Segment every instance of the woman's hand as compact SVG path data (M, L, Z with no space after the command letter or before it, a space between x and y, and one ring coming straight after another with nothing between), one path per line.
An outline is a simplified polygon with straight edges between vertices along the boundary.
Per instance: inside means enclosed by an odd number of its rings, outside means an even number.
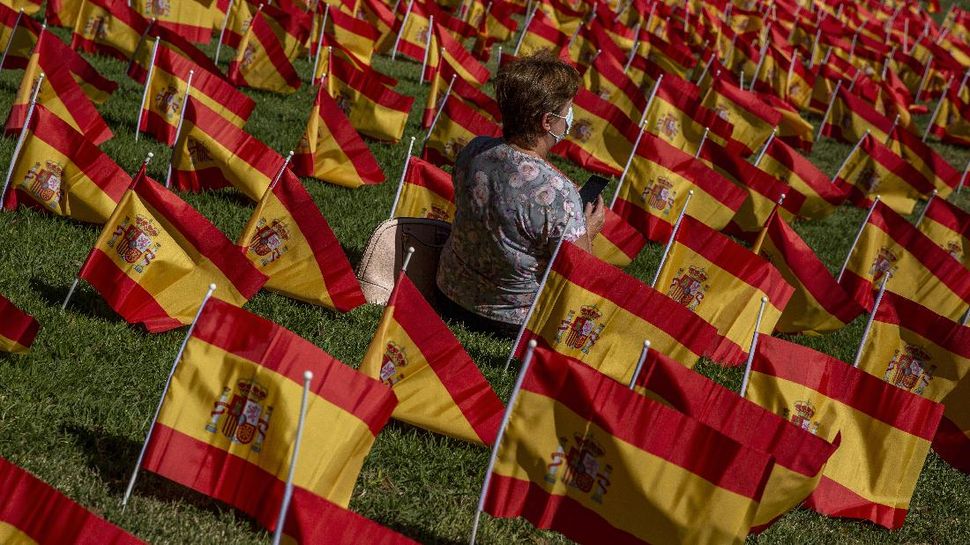
M605 206L601 194L594 203L586 203L584 213L586 221L587 232L590 242L601 232L605 223Z

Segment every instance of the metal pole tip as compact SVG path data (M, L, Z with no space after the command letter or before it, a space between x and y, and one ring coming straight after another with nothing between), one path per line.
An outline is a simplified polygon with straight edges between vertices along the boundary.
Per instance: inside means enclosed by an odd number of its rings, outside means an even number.
M303 376L305 381L309 381L312 380L313 376L313 372L309 370L305 370L307 371L304 371Z
M649 340L644 340L643 345L645 349L649 349L649 348L651 345L651 341Z
M217 287L215 283L210 283L209 288L210 291L214 291L218 288Z
M768 298L763 296L761 299L762 304L763 303L767 303L768 302Z
M528 342L528 347L533 349L536 348L538 343L537 342L535 339L533 339Z

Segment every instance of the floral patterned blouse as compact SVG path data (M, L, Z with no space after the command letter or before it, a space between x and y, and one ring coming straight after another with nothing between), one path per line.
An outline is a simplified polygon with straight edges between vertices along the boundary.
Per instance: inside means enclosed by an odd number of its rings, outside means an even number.
M538 284L561 237L572 242L586 233L586 222L580 197L576 186L548 162L519 151L497 138L476 137L459 153L454 171L456 214L451 233L443 249L437 275L437 285L452 301L481 316L506 323L522 324L538 289Z

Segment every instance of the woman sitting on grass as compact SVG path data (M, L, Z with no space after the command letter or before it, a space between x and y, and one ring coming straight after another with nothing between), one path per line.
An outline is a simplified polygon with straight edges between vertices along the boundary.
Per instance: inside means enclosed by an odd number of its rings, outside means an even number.
M550 52L541 52L512 62L500 69L495 81L496 96L503 120L503 138L476 137L459 153L454 170L456 214L451 233L442 252L436 280L444 298L446 314L463 321L473 329L493 331L510 337L516 334L537 294L539 283L551 256L562 238L589 251L604 222L604 209L602 198L584 208L576 186L547 160L548 151L568 134L573 120L572 102L582 81L576 69Z

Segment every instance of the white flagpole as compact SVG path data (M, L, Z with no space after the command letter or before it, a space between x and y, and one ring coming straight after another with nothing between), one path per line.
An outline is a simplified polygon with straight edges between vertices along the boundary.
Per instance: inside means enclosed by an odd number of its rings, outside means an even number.
M271 191L277 185L283 174L291 162L292 158L294 155L294 151L292 150L288 152L288 153L283 163L272 180L268 186L267 191Z
M791 81L792 81L794 70L795 65L799 60L799 51L795 50L793 54L790 62L788 71L785 82L785 87L784 94L786 98L790 98Z
M405 274L409 264L412 257L415 252L415 248L413 246L409 246L406 254L403 260L400 272Z
M439 104L437 110L430 126L423 140L421 148L423 151L441 115L452 90L456 75L452 75L446 92Z
M863 135L857 142L850 151L838 168L831 179L831 183L835 183L835 180L839 177L846 166L855 153L857 152L862 143L870 134L870 130L866 129L865 133Z
M651 342L648 340L644 340L643 347L629 384L629 389L633 389L640 374L650 349Z
M760 51L759 60L753 73L749 87L749 91L754 91L754 87L763 65L765 57L767 53L769 42L767 39L762 46ZM766 37L770 31L771 25L770 22L766 27Z
M869 337L874 320L887 286L888 281L892 275L890 271L885 271L879 290L874 302L872 310L869 316L858 348L854 360L853 367L858 368L861 361L865 344Z
M484 507L499 449L527 372L533 357L537 343L534 339L529 341L517 379L504 413L502 422L493 445L489 461L486 468L482 489L474 516L469 543L475 545L480 520Z
M517 40L513 55L518 55L520 49L523 42L529 26L531 22L535 15L536 10L538 10L538 3L527 16L523 24L522 30Z
M280 544L287 513L292 497L294 487L293 482L305 424L308 401L308 395L313 374L310 370L305 370L303 376L303 389L300 407L300 411L292 453L284 493L276 523L272 543L276 545Z
M756 159L753 164L757 167L760 163L765 155L767 150L775 138L779 129L777 128L773 128L772 132L759 152Z
M392 50L391 55L391 60L396 60L396 57L400 40L410 16L413 5L413 0L409 0L404 16L402 20L401 27L398 32L395 39Z
M21 20L24 15L24 10L21 8L15 21L12 27L11 33L6 45L5 46L2 55L0 55L0 71L3 67L9 51L12 46L15 36Z
M709 132L709 128L705 127L703 134L697 149L694 155L694 158L698 158L700 155L704 145L708 138Z
M673 245L677 234L687 210L688 205L693 195L693 189L689 190L683 206L674 225L673 226L671 234L660 260L657 270L651 283L651 287L655 288Z
M710 58L704 65L704 67L701 72L695 83L698 85L700 85L702 81L709 71L712 64L715 59L716 55L712 53Z
M927 64L914 97L914 103L918 103L920 99L921 94L924 89L929 78L929 74L933 63L933 58L931 55L927 62Z
M149 20L149 23L141 34L135 48L128 65L126 69L126 73L128 73L133 65L135 64L137 55L144 42L148 34L156 23L157 19L153 18Z
M616 202L621 189L630 168L637 149L642 138L644 130L644 125L650 108L663 78L663 74L660 74L652 89L640 119L639 126L639 132L624 167L618 182L617 186L610 204L611 210Z
M175 139L171 147L171 154L166 176L165 185L166 189L171 187L171 178L176 150L183 126L184 117L187 105L189 101L191 92L192 82L194 75L194 70L190 70L188 75L186 91L184 96L178 123L177 123Z
M553 266L564 241L561 237L555 249L552 254L539 285L536 295L531 304L522 324L519 329L507 360L502 371L507 371L515 353L516 348L519 344L526 328L533 314L538 301L543 292L549 275Z
M963 187L967 176L970 169L970 159L967 163L964 169L957 187L954 192L954 194L959 194Z
M836 279L837 282L840 282L846 268L856 245L861 237L863 231L880 200L880 195L875 195L872 204L867 213L855 237L846 257L844 262Z
M406 154L403 168L401 173L397 190L393 201L389 219L393 219L400 199L407 171L415 142L415 138L413 135L410 139Z
M216 289L216 284L211 283L188 330L178 351L170 371L151 422L132 474L122 500L122 510L126 507L134 488L145 455L152 436L154 428L173 378L188 342L191 337L200 316L208 301Z
M320 56L324 40L325 32L325 27L328 19L330 4L326 3L322 19L321 28L319 37L316 48L311 76L311 83L315 83L317 71L319 67Z
M0 209L2 209L6 194L10 184L15 166L23 147L36 104L37 98L45 77L43 71L39 76L36 86L32 93L31 100L26 113L23 126L18 137L10 162L3 186L0 192Z
M743 375L740 391L740 396L744 398L750 377L751 369L759 336L759 331L766 306L768 301L767 297L761 297L760 305L755 324L755 328L750 346L745 368Z
M639 34L641 26L639 21L635 26L633 30L634 36L634 40L633 45L630 51L624 64L624 72L628 71L638 51L640 40Z
M948 80L943 92L939 98L922 136L922 141L926 142L930 131L941 109L943 102L947 97L947 93L954 80L954 76L952 74L948 79Z
M810 54L808 66L809 70L815 65L814 61L817 51L822 30L820 29L816 32L815 36Z
M890 129L887 133L887 137L885 142L882 144L889 146L890 142L892 141L894 132L898 126L900 119L900 115L896 114Z
M149 98L149 93L152 77L154 73L156 57L160 41L160 38L156 37L154 42L144 88L143 94L140 106L136 114L136 127L134 137L134 141L138 141L142 126L142 112L145 108Z
M431 47L432 37L434 33L434 15L429 15L429 28L425 43L425 48L422 64L421 71L419 75L419 83L424 84L424 75L429 59ZM439 63L443 62L443 59L439 55Z
M221 27L214 57L214 64L218 65L221 47L232 10L236 0L229 0L225 16Z
M833 107L843 80L839 80L836 85L835 89L833 91L827 108L819 124L819 127L815 136L815 140L819 142L824 125L827 121Z
M921 211L917 219L914 224L915 227L919 227L925 216L931 203L938 193L938 189L933 189L928 199L926 204Z

